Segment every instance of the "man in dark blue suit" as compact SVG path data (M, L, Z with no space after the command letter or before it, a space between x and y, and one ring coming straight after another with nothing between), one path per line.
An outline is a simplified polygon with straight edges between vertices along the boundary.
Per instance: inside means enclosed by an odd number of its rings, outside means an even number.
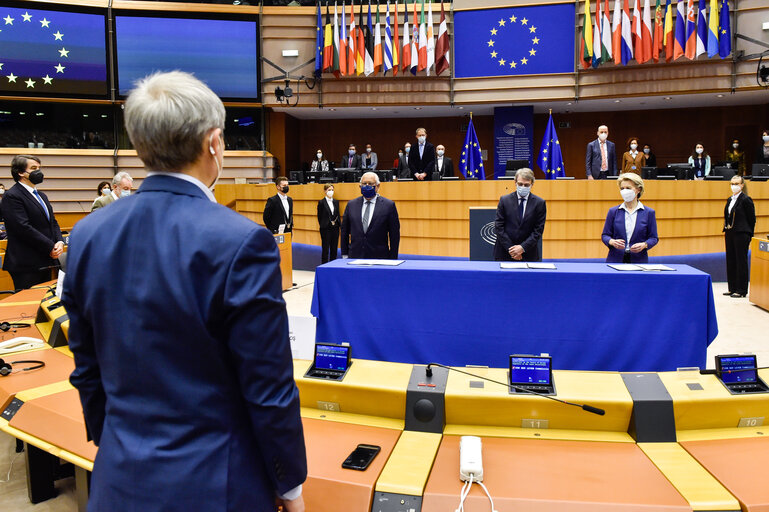
M73 230L62 300L70 318L69 343L77 365L69 380L79 391L88 432L99 447L91 480L89 511L272 511L280 498L288 511L304 511L301 486L307 473L298 391L294 383L285 304L282 298L278 250L268 230L216 203L211 191L223 167L225 109L216 95L195 77L178 71L153 75L141 81L125 103L126 130L149 173L137 193L86 216Z
M394 202L377 194L381 185L378 175L372 172L367 172L361 178L360 184L362 196L349 201L346 207L341 226L341 251L343 258L388 259L397 259L400 235L400 227L398 213Z
M435 161L435 147L426 140L427 136L426 129L421 127L416 130L417 144L411 146L408 158L408 163L413 179L421 181L430 181Z
M530 193L535 180L534 174L531 169L523 168L516 171L516 192L501 197L497 209L495 224L496 241L494 249L494 256L496 261L542 261L542 256L540 243L543 234L546 220L546 205L545 200Z
M588 180L599 179L606 179L607 176L615 176L617 173L617 162L615 144L607 140L608 138L608 127L605 125L600 125L597 132L598 138L587 145L586 154L586 176Z

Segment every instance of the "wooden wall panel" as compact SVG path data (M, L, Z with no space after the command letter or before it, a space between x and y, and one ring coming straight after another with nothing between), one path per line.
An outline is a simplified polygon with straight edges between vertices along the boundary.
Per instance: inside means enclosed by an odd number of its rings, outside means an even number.
M467 257L469 250L469 207L495 208L500 196L511 191L511 182L493 181L478 182L462 181L435 183L384 183L379 192L396 202L401 222L401 254ZM660 243L651 253L658 256L723 252L722 218L723 209L730 192L726 182L679 182L647 181L643 202L656 210ZM536 181L534 192L548 201L548 217L544 237L543 248L546 258L604 258L607 251L600 238L608 208L621 203L617 182L570 181ZM292 186L291 195L294 199L295 217L294 242L320 245L315 206L324 193L321 185ZM276 191L271 185L225 185L216 188L217 200L261 224L264 202ZM750 183L750 192L755 201L758 219L756 234L763 237L769 230L769 182ZM360 194L356 184L337 184L335 188L342 210L346 207L346 202Z

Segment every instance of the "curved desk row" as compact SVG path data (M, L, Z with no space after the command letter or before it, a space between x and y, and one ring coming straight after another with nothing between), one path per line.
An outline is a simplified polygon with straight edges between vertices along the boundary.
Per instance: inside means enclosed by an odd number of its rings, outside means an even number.
M505 369L475 368L477 378L435 367L429 378L422 366L355 359L342 383L303 377L311 362L294 360L295 375L300 394L309 472L304 489L308 511L434 512L457 509L462 483L459 478L459 436L474 435L482 437L484 477L498 511L585 511L589 510L656 511L769 510L769 486L764 485L763 470L769 458L769 443L761 423L769 411L769 395L734 396L712 375L700 375L698 371L649 373L554 371L558 398L606 409L603 417L535 396L510 394L506 388L481 379L506 380ZM66 380L74 365L66 346L19 354L25 358L46 360L45 369L0 377L0 403L3 407L0 428L39 450L77 465L77 491L87 491L86 472L91 470L97 447L87 441L77 393ZM341 469L342 460L360 443L379 445L382 450L365 472ZM464 506L471 512L489 510L488 498L474 485ZM52 477L39 464L28 465L30 487ZM0 301L0 309L15 304ZM49 316L44 305L40 319Z

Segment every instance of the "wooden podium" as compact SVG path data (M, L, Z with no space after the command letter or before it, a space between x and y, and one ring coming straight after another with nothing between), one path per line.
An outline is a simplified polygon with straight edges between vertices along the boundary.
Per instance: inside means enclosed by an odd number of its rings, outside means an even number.
M769 239L761 239L753 237L751 244L751 259L750 286L749 301L769 311Z
M282 288L284 291L291 288L293 286L292 265L292 234L290 233L276 234L273 235L277 245L278 245L280 257L280 268L282 276Z

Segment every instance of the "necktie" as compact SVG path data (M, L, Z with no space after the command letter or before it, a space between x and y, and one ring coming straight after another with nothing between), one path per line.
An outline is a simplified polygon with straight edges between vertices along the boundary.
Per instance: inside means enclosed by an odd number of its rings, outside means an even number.
M424 148L424 144L420 144L419 147L419 153L421 159L423 156Z
M364 233L367 232L368 226L369 228L369 223L370 211L371 201L366 201L362 219L363 229Z
M605 142L601 142L601 169L602 171L606 171L608 169L606 144Z
M33 193L33 194L41 205L42 206L46 216L49 221L50 221L50 215L47 206L38 193L39 192L35 189L34 188Z
M349 158L349 162L348 167L352 167L352 164L353 158L351 155Z
M518 207L519 219L523 220L524 211L524 207L525 199L519 197L519 203Z

